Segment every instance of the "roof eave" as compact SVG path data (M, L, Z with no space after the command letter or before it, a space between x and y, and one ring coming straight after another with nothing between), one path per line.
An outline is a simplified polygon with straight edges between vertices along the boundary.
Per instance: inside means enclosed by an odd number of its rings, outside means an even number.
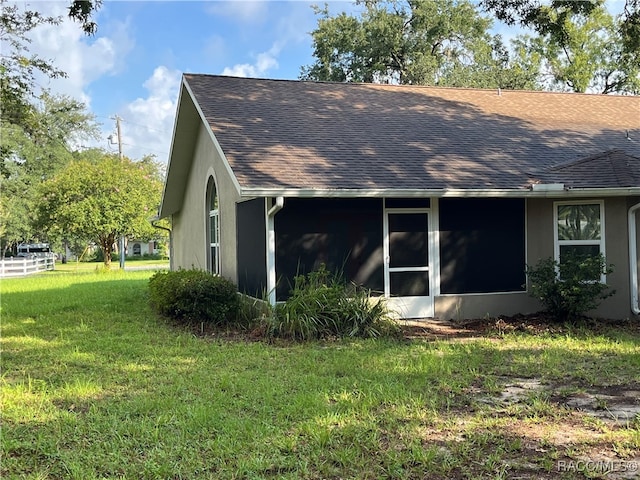
M159 218L164 218L169 216L179 210L186 185L186 178L190 166L190 162L182 162L176 157L179 157L178 151L185 145L195 145L196 132L192 129L188 129L184 130L181 126L186 120L182 117L190 117L189 105L187 105L187 97L189 97L189 93L186 89L184 76L182 79L178 97L171 144L160 207L158 213ZM192 151L183 157L188 158L192 157ZM193 102L192 98L188 99Z
M195 146L200 124L204 125L207 132L227 171L236 190L240 193L240 186L236 177L198 102L184 75L183 76L178 101L167 170L159 214L160 219L174 214L181 209L187 181L195 151Z
M400 198L423 197L518 197L540 198L577 197L593 196L602 197L633 196L640 195L640 187L608 188L568 188L561 191L535 191L528 188L500 189L333 189L311 188L306 189L281 187L243 187L240 192L242 200L257 197L276 197L280 196L292 198L342 198L371 197Z

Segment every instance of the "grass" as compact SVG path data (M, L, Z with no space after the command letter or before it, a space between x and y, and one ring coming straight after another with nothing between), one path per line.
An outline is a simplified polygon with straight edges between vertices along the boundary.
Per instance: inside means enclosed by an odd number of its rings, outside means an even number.
M80 273L95 272L103 269L103 262L84 262L70 261L64 264L58 260L55 265L55 272L62 273ZM125 262L125 270L129 269L156 268L169 268L169 264L168 260L148 260L150 259L141 260L137 259L133 260L127 259ZM119 261L112 261L111 270L115 271L120 270Z
M636 332L614 327L591 331L577 328L562 334L510 333L491 338L428 341L366 340L274 344L214 336L200 338L154 317L147 304L148 271L52 273L1 281L2 345L2 440L0 477L25 479L68 478L184 479L459 478L556 478L559 459L575 459L606 451L622 459L638 458L640 448L639 424L617 427L589 418L560 405L544 392L533 392L508 405L497 399L507 378L525 377L573 391L594 386L637 384L640 377L640 336ZM563 478L584 478L589 472L563 472Z

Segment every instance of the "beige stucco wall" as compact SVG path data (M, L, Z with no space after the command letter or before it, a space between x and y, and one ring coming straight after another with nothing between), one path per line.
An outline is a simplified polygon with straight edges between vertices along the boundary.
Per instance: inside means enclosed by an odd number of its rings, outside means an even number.
M607 283L617 292L614 296L605 300L596 311L589 313L595 316L619 319L628 318L632 315L630 304L630 284L628 234L628 208L639 201L637 198L605 198L605 243L607 263L614 265L614 272L607 277ZM487 316L510 315L517 313L532 313L541 309L541 305L526 293L506 293L502 294L448 295L435 297L435 317L448 319L479 318ZM553 209L554 199L527 199L527 237L526 256L527 264L535 265L540 259L554 256L554 238ZM597 198L590 197L583 200L602 200Z
M541 310L536 302L526 292L518 292L514 293L480 294L450 295L446 295L436 296L434 300L435 318L459 320L495 317L501 315L513 315L519 313L530 313Z
M173 226L174 257L173 268L198 269L207 269L207 255L206 232L208 217L208 211L206 203L206 190L208 179L214 175L219 199L220 253L221 275L237 283L236 245L236 203L239 199L239 195L218 151L205 126L201 125L198 133L193 162L189 173L187 186L181 210L172 216Z
M632 200L622 197L603 198L589 197L582 200L604 200L605 244L607 264L612 264L614 270L606 279L608 285L617 291L615 295L603 301L599 308L590 314L596 316L620 319L630 317L631 313L630 302L630 285L628 235L628 210ZM533 266L539 259L553 255L553 209L554 199L529 199L528 204L529 221L528 226L528 263Z

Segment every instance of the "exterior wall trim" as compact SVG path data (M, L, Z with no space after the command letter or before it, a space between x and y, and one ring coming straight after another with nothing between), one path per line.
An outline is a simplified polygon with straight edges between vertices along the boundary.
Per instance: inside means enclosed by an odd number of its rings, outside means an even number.
M284 197L280 196L275 199L274 205L269 205L269 201L265 197L266 227L266 248L267 292L270 305L275 305L277 300L276 283L277 285L276 264L276 243L275 224L274 217L284 206Z
M495 295L521 295L524 293L528 293L528 291L524 290L522 291L508 291L486 292L462 293L450 293L438 294L438 297L444 298L449 297L451 298L456 297L467 297Z
M239 195L241 195L241 188L239 183L218 141L206 120L206 118L189 85L185 78L183 76L183 84L191 98L191 99L206 130L225 167L230 178Z
M213 260L211 254L211 211L209 210L211 198L210 197L210 182L213 182L213 190L219 201L219 191L218 184L214 170L212 167L210 167L205 178L205 217L206 227L204 232L205 236L205 245L206 249L205 253L206 265L207 270L217 275L220 275L220 257L223 249L222 244L220 241L220 233L218 230L218 236L217 240L218 246L218 254L216 260L216 265L213 264ZM218 217L217 221L218 229L220 228L220 210L218 207Z
M412 189L317 189L242 187L237 186L239 193L243 199L257 197L275 197L282 196L296 198L380 198L433 198L456 197L472 197L476 198L489 197L546 198L562 199L579 198L591 196L603 197L624 196L640 196L640 187L616 188L571 189L560 192L533 191L529 188L509 189L429 189L422 190ZM234 175L234 181L238 182Z

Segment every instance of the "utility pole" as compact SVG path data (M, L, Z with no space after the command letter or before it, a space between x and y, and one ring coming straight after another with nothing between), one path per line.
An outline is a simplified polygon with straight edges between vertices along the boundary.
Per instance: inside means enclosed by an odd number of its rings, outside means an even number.
M116 127L117 136L118 142L118 147L119 157L122 161L123 157L122 143L121 128L121 122L120 124L121 118L117 115L115 115Z
M116 128L118 147L118 152L120 160L124 159L123 158L122 140L121 129L121 118L116 114L114 118L116 123ZM124 270L125 266L125 237L121 236L119 239L119 253L120 251L119 260L119 265L121 270Z

